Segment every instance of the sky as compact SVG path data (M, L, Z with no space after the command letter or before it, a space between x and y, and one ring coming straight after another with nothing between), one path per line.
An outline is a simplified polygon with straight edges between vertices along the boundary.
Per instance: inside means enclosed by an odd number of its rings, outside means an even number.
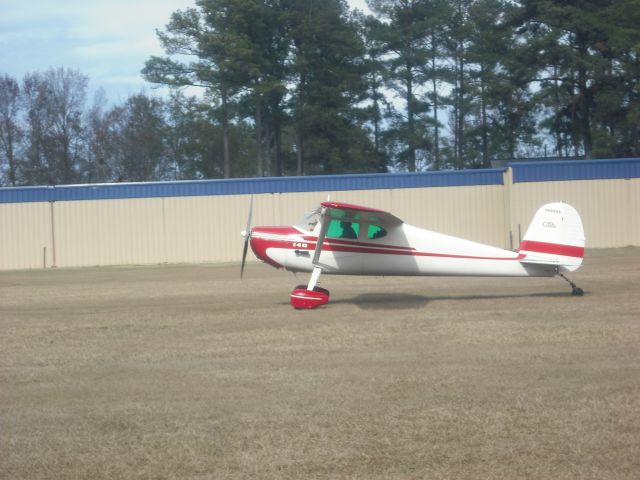
M93 95L101 88L110 102L120 103L132 94L144 91L150 94L156 93L154 86L142 79L140 72L149 56L164 54L156 35L156 29L163 30L173 11L194 6L194 0L0 0L0 75L7 74L19 81L26 73L43 72L51 68L63 67L77 70L89 76L89 95ZM348 0L350 6L368 12L365 0Z

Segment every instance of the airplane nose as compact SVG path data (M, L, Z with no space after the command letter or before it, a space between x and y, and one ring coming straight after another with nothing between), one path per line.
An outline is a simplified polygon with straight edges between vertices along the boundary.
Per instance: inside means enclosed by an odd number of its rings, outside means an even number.
M261 229L256 230L260 233L255 233L252 229L252 233L249 237L249 242L252 250L257 258L270 265L277 268L283 268L283 265L273 259L268 253L268 249L276 247L277 245L274 241L268 238L263 238L261 234Z

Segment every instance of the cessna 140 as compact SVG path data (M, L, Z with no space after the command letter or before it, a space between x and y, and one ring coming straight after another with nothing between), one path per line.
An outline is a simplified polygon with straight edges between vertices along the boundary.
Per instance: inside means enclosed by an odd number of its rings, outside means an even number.
M321 274L400 276L507 276L552 277L558 274L572 286L572 295L583 295L583 291L563 274L579 269L584 256L585 236L580 216L571 205L561 202L546 204L537 211L517 251L511 251L435 232L409 225L390 213L377 209L331 201L322 202L318 208L308 213L294 226L251 227L252 198L246 230L240 234L245 238L241 269L242 278L249 243L258 259L272 266L295 272L311 272L309 284L295 287L290 296L291 305L298 309L310 309L329 302L329 291L317 285Z

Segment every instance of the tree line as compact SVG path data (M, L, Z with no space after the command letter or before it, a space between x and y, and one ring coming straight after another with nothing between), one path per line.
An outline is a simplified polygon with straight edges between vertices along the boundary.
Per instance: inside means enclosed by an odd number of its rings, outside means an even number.
M0 77L0 186L39 185L218 178L223 177L221 131L212 119L211 109L206 103L177 91L164 98L141 93L133 94L120 104L111 104L99 90L90 106L87 101L88 77L77 70L53 68L46 71L27 74L20 82L6 74ZM240 176L251 176L249 166L253 165L250 130L246 125L236 125L231 130L231 144L237 160L235 172Z
M165 27L156 32L166 54L147 59L141 75L152 84L172 87L171 95L161 98L139 93L117 106L99 98L86 107L87 77L79 72L60 68L27 75L19 82L6 74L0 78L0 170L2 185L155 180L478 168L489 167L491 160L542 156L593 158L640 156L640 0L367 0L372 16L351 10L343 0L196 0L193 7L174 12ZM199 87L201 95L189 96L185 87Z

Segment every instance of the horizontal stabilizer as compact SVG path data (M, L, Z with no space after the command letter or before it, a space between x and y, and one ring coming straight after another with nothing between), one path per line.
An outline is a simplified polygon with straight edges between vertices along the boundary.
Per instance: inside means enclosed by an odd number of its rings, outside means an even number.
M545 204L537 211L522 241L518 250L522 257L520 261L524 263L552 265L558 266L560 270L569 272L577 270L581 264L584 256L585 238L582 222L578 213L571 205L561 202Z

